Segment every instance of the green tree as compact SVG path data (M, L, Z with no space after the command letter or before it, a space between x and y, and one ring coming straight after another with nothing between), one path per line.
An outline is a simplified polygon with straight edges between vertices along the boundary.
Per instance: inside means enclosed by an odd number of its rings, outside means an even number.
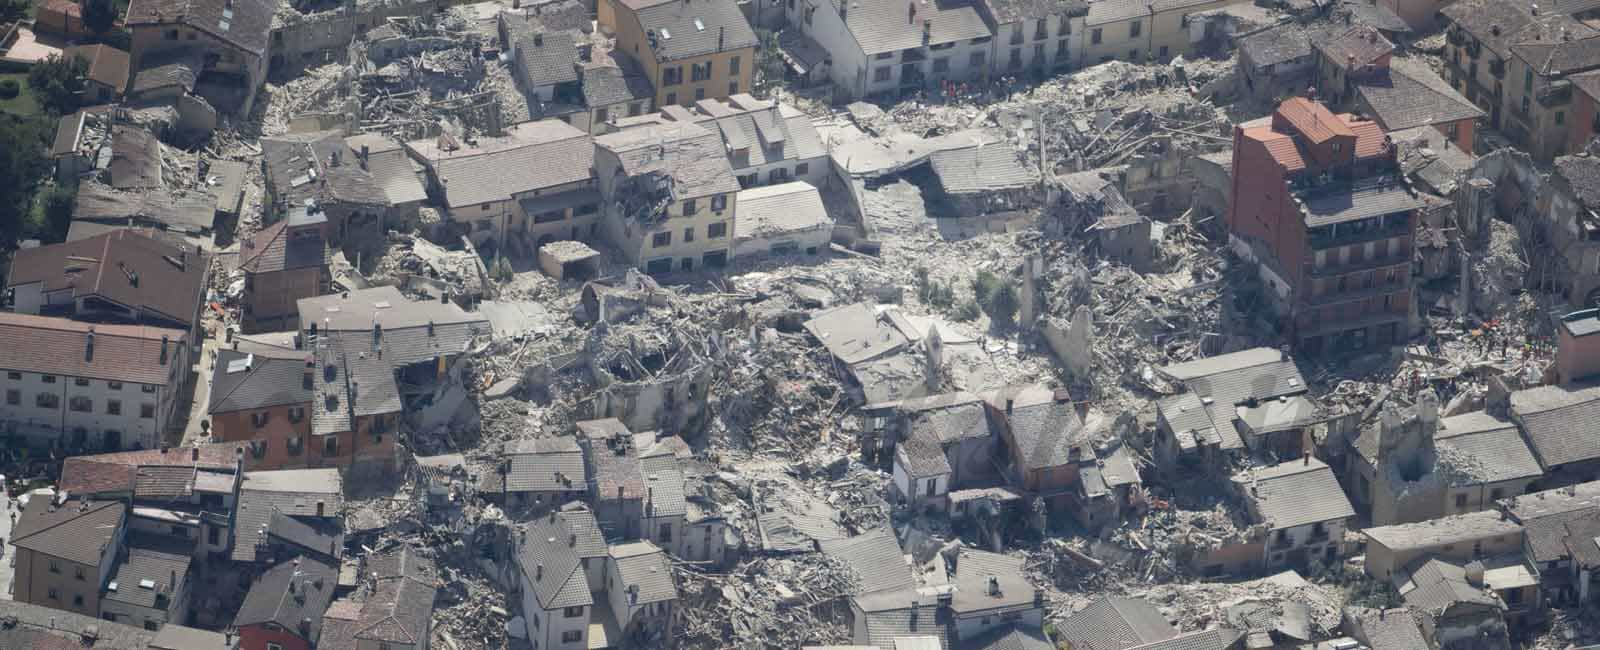
M973 282L973 290L976 301L996 324L1006 327L1013 325L1016 312L1021 304L1015 283L1008 279L1004 279L988 271L979 271Z
M51 55L48 59L33 66L29 73L29 84L42 108L51 113L58 115L70 113L77 109L85 87L88 65L84 59L74 56Z
M39 118L25 118L0 114L0 179L7 179L0 183L0 251L13 249L19 236L32 229L27 222L33 195L39 183L49 172L50 167L46 152L50 130L44 120Z
M38 198L42 203L44 223L38 225L39 231L31 234L47 241L61 241L65 239L70 226L75 204L77 189L74 184L54 184Z
M97 35L104 35L113 28L118 17L118 8L115 0L86 0L82 7L82 16L84 25L88 30Z

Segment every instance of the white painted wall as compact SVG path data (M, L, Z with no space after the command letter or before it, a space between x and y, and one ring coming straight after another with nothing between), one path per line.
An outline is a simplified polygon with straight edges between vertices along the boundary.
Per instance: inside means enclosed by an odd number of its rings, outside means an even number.
M121 448L128 449L140 444L146 449L159 447L162 424L173 410L178 363L173 363L169 386L161 386L125 383L114 389L112 383L103 380L50 375L54 382L45 381L47 376L39 373L7 371L0 378L0 421L9 433L28 438L32 445L49 445L64 440L80 427L86 432L86 444L96 448L103 444L108 431L121 432ZM89 408L86 412L73 410L73 398L87 398ZM39 395L54 395L54 406L39 407ZM142 417L142 406L149 404L153 410L150 418ZM121 406L119 415L108 412L113 400ZM174 352L184 347L175 343Z

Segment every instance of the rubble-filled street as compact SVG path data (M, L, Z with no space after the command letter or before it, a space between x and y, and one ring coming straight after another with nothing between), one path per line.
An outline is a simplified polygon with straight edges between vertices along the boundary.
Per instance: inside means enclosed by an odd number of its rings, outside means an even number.
M1600 274L1600 26L1591 7L1494 0L1430 3L1053 0L908 1L554 0L429 3L412 0L196 0L188 4L54 0L0 14L0 172L7 258L0 441L0 648L96 647L135 650L714 648L937 650L1568 650L1600 645Z

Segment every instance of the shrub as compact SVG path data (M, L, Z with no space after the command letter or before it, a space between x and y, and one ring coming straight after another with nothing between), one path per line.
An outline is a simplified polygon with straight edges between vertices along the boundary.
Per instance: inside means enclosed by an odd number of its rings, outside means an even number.
M15 79L7 79L5 80L0 80L0 99L12 99L16 97L20 94L20 85Z

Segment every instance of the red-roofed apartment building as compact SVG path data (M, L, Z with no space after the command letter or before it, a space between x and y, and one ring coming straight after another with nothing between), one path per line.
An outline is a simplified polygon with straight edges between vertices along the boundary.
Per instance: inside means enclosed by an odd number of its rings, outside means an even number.
M1398 173L1392 146L1377 123L1346 114L1334 114L1322 104L1303 98L1290 98L1270 116L1235 126L1232 197L1227 220L1231 249L1257 264L1264 288L1281 317L1280 329L1307 352L1340 352L1399 342L1408 336L1411 305L1412 224L1414 212L1428 204Z

